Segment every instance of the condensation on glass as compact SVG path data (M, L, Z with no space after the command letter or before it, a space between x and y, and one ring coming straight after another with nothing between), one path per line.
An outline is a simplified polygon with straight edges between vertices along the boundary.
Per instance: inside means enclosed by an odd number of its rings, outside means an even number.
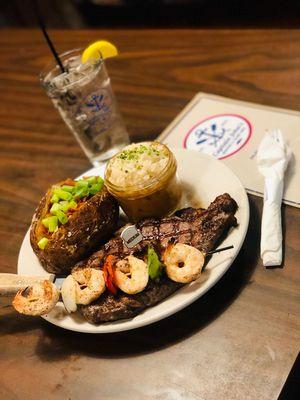
M116 153L129 142L128 134L120 113L118 107L103 60L101 59L93 63L81 64L81 50L73 50L60 55L61 59L65 68L66 72L62 73L59 67L54 65L48 67L40 76L41 82L48 95L66 123L75 136L86 155L95 166L99 165L99 162L108 159Z

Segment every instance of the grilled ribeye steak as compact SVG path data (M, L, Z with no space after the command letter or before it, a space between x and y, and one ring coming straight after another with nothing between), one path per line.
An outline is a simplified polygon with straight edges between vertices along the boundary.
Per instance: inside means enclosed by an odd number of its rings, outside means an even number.
M142 254L151 244L160 255L170 243L183 243L193 246L205 253L213 250L221 238L231 226L236 226L237 222L234 215L237 209L236 201L232 198L226 193L217 197L206 210L189 208L177 211L174 216L163 218L148 218L136 224L144 239L132 249L127 249L119 235L114 237L89 258L76 264L75 268L83 268L88 267L101 268L107 255L111 254L121 259L130 254ZM159 282L155 282L150 279L148 285L144 291L135 295L129 295L119 292L115 297L107 291L95 301L88 305L81 307L82 313L89 322L98 323L117 320L132 317L136 315L146 308L154 305L174 292L182 285L174 282L165 277Z
M108 290L95 301L88 305L80 307L80 310L85 318L91 323L95 324L128 318L132 318L148 307L153 306L176 291L179 287L183 286L182 284L172 281L165 276L158 283L150 279L146 288L140 293L133 295L129 295L120 291L117 295L111 294Z

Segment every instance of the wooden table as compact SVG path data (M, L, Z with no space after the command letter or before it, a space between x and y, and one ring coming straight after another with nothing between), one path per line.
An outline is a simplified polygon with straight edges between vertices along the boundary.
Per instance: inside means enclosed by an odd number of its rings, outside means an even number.
M119 334L87 335L62 330L40 319L17 315L6 301L0 308L0 399L182 399L186 400L203 399L276 399L284 383L299 350L299 287L300 213L298 209L284 206L285 258L284 269L265 270L259 258L260 223L262 202L260 198L250 196L251 216L249 231L240 254L228 272L216 286L197 302L168 319L147 327ZM99 38L107 38L118 45L121 55L108 63L109 73L131 136L135 140L155 138L197 92L203 91L255 102L300 110L299 74L300 68L300 31L292 30L116 30L112 31L55 31L51 34L59 52L80 47ZM0 35L0 93L1 211L0 226L1 272L16 272L18 251L38 200L50 184L69 176L76 176L91 166L65 125L39 85L38 74L51 57L40 33L35 30L1 30Z

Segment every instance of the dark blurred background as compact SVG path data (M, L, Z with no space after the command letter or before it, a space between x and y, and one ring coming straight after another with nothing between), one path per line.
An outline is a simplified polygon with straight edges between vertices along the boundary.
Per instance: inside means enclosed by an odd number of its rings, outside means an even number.
M38 2L48 27L53 28L136 28L140 27L159 28L218 27L234 27L295 28L300 27L300 0L39 0ZM32 0L0 0L0 27L33 27L37 25L32 9Z

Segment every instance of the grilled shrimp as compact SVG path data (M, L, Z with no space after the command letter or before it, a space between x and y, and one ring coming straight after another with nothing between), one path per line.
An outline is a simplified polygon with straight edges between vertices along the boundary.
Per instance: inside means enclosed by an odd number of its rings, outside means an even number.
M51 282L45 279L43 282L35 284L24 289L18 291L13 300L12 305L18 312L22 314L36 316L45 314L51 311L59 300L59 291L55 285Z
M105 290L105 283L102 271L92 268L84 268L84 269L73 271L72 275L75 280L77 285L76 288L76 300L77 304L88 304L99 297Z
M203 254L199 250L194 247L182 243L178 243L168 247L163 256L163 261L166 268L166 273L170 279L176 282L183 283L187 283L191 282L195 280L200 276L204 262L205 258Z
M64 280L61 291L63 300L65 307L68 312L75 312L77 309L77 304L82 304L86 305L97 299L105 290L105 283L102 271L92 268L85 268L76 270Z
M135 294L141 292L147 285L149 277L147 264L142 260L141 260L131 255L117 262L114 277L116 285L124 292L128 294Z

